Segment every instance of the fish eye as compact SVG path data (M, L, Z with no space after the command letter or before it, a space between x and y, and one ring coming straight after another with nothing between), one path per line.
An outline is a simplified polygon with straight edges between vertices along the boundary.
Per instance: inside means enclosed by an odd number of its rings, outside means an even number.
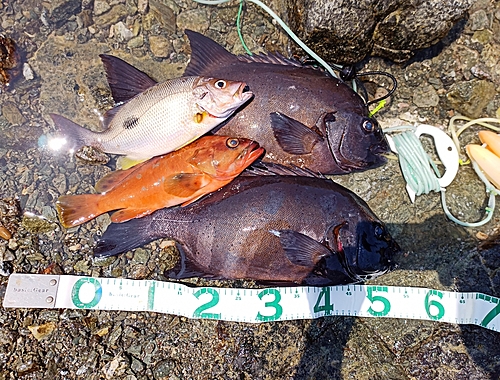
M376 225L374 231L374 233L377 239L378 239L382 238L385 234L385 232L384 228L380 225Z
M227 147L232 149L236 148L239 144L240 143L238 139L230 138L226 140L226 145Z
M374 131L375 130L375 126L374 126L373 122L368 119L363 122L363 127L365 131L370 133Z
M224 89L226 86L226 82L223 80L217 80L219 81L215 82L215 87L219 88L220 89Z

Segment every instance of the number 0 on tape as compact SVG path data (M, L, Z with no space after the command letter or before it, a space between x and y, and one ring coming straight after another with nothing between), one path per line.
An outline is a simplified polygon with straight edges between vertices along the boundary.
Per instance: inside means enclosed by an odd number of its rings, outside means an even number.
M460 324L473 324L500 332L500 303L498 298L479 293L450 292L424 288L360 285L317 287L283 287L256 289L202 287L194 288L177 283L148 280L135 280L111 278L99 278L63 275L11 274L3 303L5 308L61 308L128 311L150 311L188 317L253 323L302 319L312 319L331 315L344 316L381 317L428 320Z

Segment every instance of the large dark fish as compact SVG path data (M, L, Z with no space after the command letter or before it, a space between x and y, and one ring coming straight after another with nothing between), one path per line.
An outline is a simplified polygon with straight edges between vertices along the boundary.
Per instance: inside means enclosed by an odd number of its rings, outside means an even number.
M236 56L230 53L211 39L193 31L185 30L191 45L191 58L184 75L208 75L246 82L256 97L231 119L220 127L216 133L226 135L249 138L259 142L266 150L264 161L309 168L314 171L326 174L342 174L374 168L384 164L386 160L381 154L389 151L389 147L381 129L375 119L368 117L368 109L361 97L342 81L331 76L320 70L303 66L298 62L278 55Z
M363 200L350 191L328 179L293 175L277 175L273 176L241 176L220 190L189 206L161 209L148 216L118 224L112 223L97 244L93 254L99 257L115 255L143 245L153 240L167 237L176 240L181 256L180 262L168 276L175 278L201 277L225 279L251 279L266 283L289 285L305 284L318 286L353 283L376 277L394 268L393 256L400 250L385 228Z

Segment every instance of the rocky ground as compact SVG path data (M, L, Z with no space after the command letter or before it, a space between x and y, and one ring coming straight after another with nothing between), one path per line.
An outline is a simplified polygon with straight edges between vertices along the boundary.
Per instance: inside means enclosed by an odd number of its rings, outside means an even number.
M15 41L21 54L18 74L0 94L0 184L2 225L14 234L9 242L0 239L0 295L4 295L9 273L52 273L164 280L163 272L176 258L167 241L157 242L121 256L94 262L92 254L93 240L109 222L107 215L78 228L65 230L58 224L54 204L60 194L87 192L111 167L87 164L66 156L54 156L41 147L41 136L54 131L47 114L55 111L89 127L97 126L98 115L113 105L98 54L111 53L123 58L159 80L182 75L190 53L183 29L188 28L207 34L238 54L243 52L236 33L237 3L215 7L199 5L187 0L52 1L21 0L0 2L0 31ZM500 377L499 334L479 327L410 320L374 319L336 317L255 325L201 320L145 312L139 313L72 310L1 309L0 314L0 379L454 379L496 379ZM382 168L336 179L365 199L390 230L404 250L399 269L376 280L378 284L480 292L500 296L500 247L478 250L478 241L499 225L500 214L497 209L491 222L478 229L465 229L445 219L437 193L419 196L413 205L408 198L397 161L391 161ZM377 117L383 127L419 122L446 128L451 115L500 117L500 2L478 0L468 14L440 44L419 53L407 64L395 64L374 57L364 62L363 71L379 69L392 73L399 81L398 91ZM455 216L472 221L481 219L485 204L484 187L470 167L461 167L457 178L448 189L447 200ZM267 16L251 4L245 10L243 33L251 51L278 50L286 53L288 41ZM50 332L41 339L32 332L35 326L46 326ZM464 134L463 142L476 140L476 128ZM224 282L217 285L244 286L245 282ZM381 79L375 84L380 87L388 84ZM21 216L19 209L33 213Z

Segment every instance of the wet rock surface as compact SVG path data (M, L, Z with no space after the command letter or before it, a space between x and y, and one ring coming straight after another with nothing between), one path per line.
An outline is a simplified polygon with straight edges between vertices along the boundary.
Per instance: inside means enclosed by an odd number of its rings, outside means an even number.
M93 185L114 167L115 156L106 165L92 165L64 154L54 155L44 145L42 135L55 132L47 113L57 112L89 128L99 130L99 116L113 105L98 54L116 54L158 80L181 76L190 55L183 28L200 30L237 53L242 53L235 26L238 5L202 6L187 1L41 2L28 0L0 3L0 26L16 43L33 72L33 79L21 79L0 95L0 156L1 222L12 234L10 240L0 239L0 296L5 293L9 273L57 273L93 276L164 280L163 274L178 258L169 240L156 241L132 252L104 260L93 260L92 244L111 221L106 214L78 228L64 230L56 220L55 202L60 195L93 192ZM0 317L0 379L351 379L490 379L500 377L499 334L479 327L412 320L339 317L260 324L209 321L145 312L32 309L1 309ZM408 198L397 161L391 161L380 169L334 178L367 201L405 251L398 260L401 267L371 283L461 291L477 291L500 297L500 247L496 244L478 246L477 236L489 235L500 223L500 214L497 208L490 223L480 228L463 228L445 219L437 193L419 196L413 205ZM385 70L397 77L400 86L390 103L376 115L383 127L421 122L445 128L451 116L460 113L472 116L496 116L500 107L500 4L492 1L476 1L464 26L429 50L422 51L404 65L396 65L375 57L366 61L362 71ZM464 165L446 193L451 212L464 220L475 221L482 218L485 204L484 187L470 167ZM286 52L287 39L255 5L248 5L242 28L246 43L255 52L271 49ZM255 286L247 281L225 282L193 279L193 285ZM461 142L477 141L476 126L461 137ZM390 83L378 78L374 86L387 87ZM21 212L11 206L17 201Z
M328 60L345 64L352 64L360 61L370 54L401 62L408 60L416 50L426 48L434 44L447 35L457 22L465 17L467 11L473 4L474 0L452 1L433 0L417 1L393 0L380 2L368 0L353 2L346 2L334 0L324 0L316 1L300 0L287 2L287 15L292 29L315 51ZM488 19L485 10L472 13L471 19L476 30L484 30Z

